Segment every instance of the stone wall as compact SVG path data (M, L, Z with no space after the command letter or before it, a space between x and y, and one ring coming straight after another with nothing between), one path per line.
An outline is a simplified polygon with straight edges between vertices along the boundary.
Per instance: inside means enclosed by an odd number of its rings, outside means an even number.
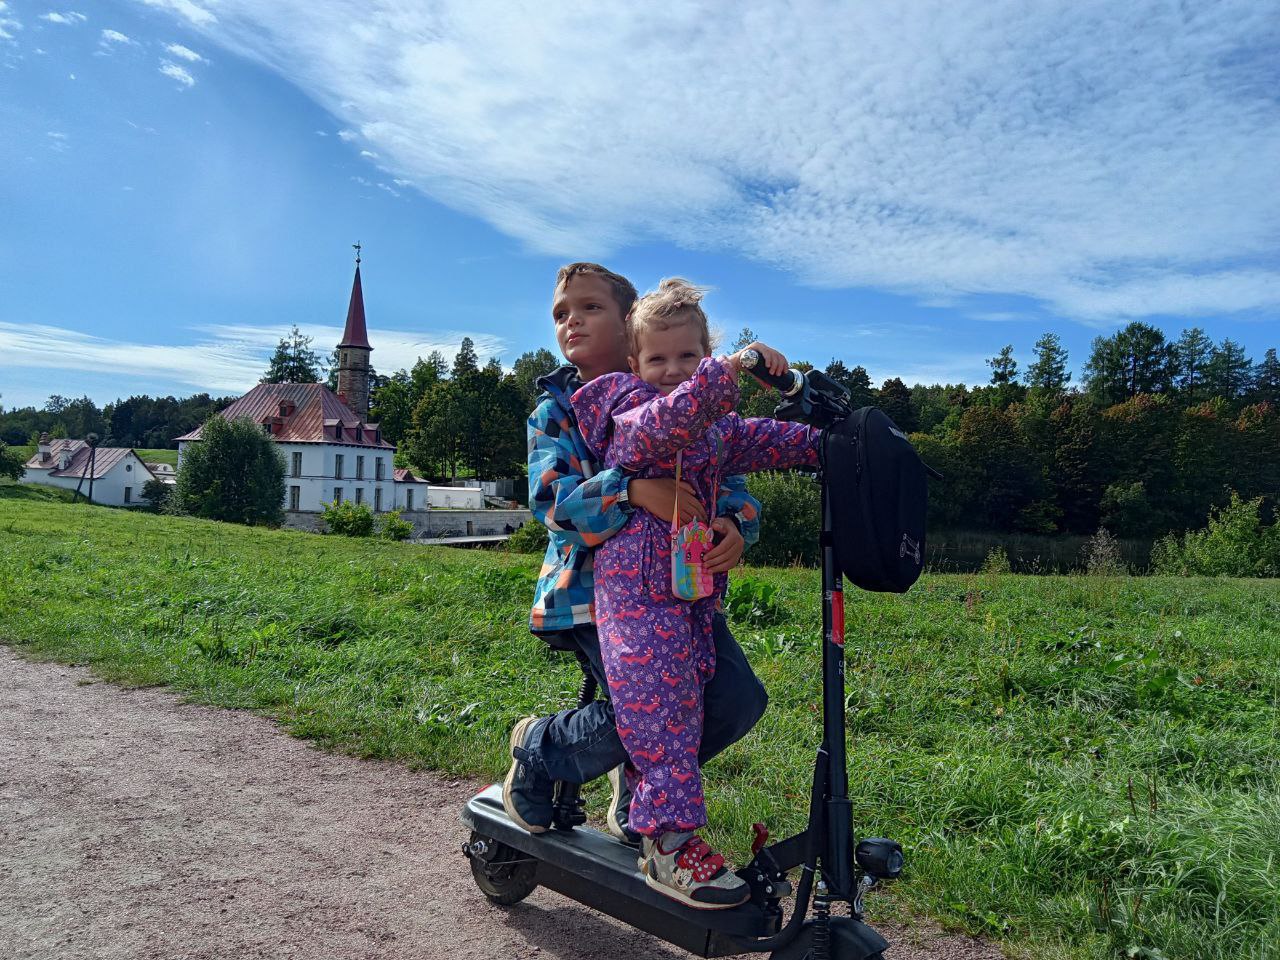
M512 533L532 517L527 509L502 510L498 509L464 510L434 509L426 512L426 532L419 534L415 525L415 537L435 538L495 535Z

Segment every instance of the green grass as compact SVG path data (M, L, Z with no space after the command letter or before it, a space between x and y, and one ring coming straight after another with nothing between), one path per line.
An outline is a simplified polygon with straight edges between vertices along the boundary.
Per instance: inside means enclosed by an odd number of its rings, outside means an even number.
M1280 585L1277 581L932 575L905 596L849 594L848 679L851 795L859 834L895 836L908 848L909 874L873 904L873 916L920 914L1004 942L1010 951L1036 957L1257 958L1280 956ZM0 639L36 656L83 664L118 683L171 685L198 701L267 712L295 734L353 754L497 779L505 768L506 733L516 718L565 706L576 688L576 668L545 649L524 627L537 559L263 530L66 504L15 492L0 486ZM741 857L752 820L765 820L777 837L800 828L819 727L816 572L748 569L732 597L734 628L771 694L771 709L754 733L707 767L712 840Z
M156 462L169 464L177 468L178 452L176 449L165 449L135 448L134 452L145 462Z
M0 500L22 502L38 502L42 503L59 502L71 503L74 499L74 491L45 485L4 481L0 481Z

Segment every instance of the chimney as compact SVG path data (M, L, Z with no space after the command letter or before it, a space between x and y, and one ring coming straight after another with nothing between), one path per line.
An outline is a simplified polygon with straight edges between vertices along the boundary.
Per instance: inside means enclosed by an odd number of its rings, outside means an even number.
M60 450L58 459L59 465L58 469L64 470L69 466L72 456L70 450L65 446Z
M42 432L38 439L38 450L41 463L47 463L51 458L51 445L49 436L47 432Z

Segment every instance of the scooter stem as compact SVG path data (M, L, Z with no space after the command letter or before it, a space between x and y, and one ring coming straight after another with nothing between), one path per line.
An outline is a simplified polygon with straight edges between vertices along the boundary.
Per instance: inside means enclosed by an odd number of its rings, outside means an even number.
M831 900L851 901L856 894L853 870L854 855L845 743L844 629L843 575L837 569L834 558L831 505L826 482L822 486L822 511L821 550L823 601L823 718L824 740L828 761L826 797L826 844L822 851L821 872Z

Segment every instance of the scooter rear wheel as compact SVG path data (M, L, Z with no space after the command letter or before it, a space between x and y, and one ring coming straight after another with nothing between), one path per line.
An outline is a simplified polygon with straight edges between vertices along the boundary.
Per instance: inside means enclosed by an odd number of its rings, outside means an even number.
M473 878L481 892L493 903L504 906L512 905L526 898L537 886L536 876L537 862L526 855L493 839L473 831L469 842L473 851L482 844L485 852L472 852L469 857Z

